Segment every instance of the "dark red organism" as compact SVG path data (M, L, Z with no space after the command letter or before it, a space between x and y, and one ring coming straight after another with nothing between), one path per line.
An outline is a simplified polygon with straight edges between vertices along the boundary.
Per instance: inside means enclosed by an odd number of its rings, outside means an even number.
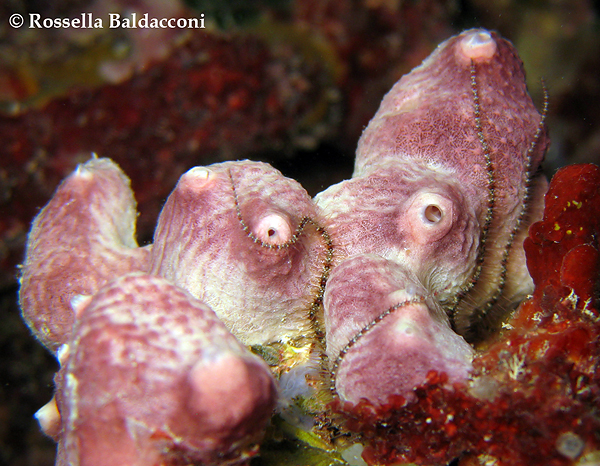
M597 309L598 289L598 275L600 271L600 265L598 237L600 233L600 192L598 188L600 181L600 169L591 163L566 167L558 172L546 197L546 207L543 221L532 226L529 237L524 244L527 254L528 268L536 286L535 299L547 305L552 304L558 297L552 299L552 293L559 293L562 300L573 292L577 297L576 308L593 307ZM553 291L547 290L550 286Z

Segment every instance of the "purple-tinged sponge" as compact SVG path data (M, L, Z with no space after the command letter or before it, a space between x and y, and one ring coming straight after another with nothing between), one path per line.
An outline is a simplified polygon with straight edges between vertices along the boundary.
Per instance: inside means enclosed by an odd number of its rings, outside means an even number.
M450 328L447 317L427 296L426 290L414 280L413 276L400 266L377 256L364 254L354 257L343 262L332 272L325 295L325 314L327 353L332 363L334 390L341 400L357 403L363 398L374 404L384 405L393 396L402 396L407 402L414 399L413 389L426 381L429 371L446 374L450 383L467 381L474 352L468 343Z
M285 177L277 170L264 163L247 161L239 161L194 168L185 173L168 199L159 218L151 260L151 272L166 278L209 305L234 334L245 344L268 344L286 338L298 338L311 334L310 308L320 293L320 280L327 262L327 238L316 220L316 210L312 200L299 183Z
M238 342L210 309L187 293L161 278L142 274L130 274L111 282L90 299L80 302L67 357L56 379L56 399L62 425L58 433L58 466L148 466L162 464L193 464L214 465L243 463L254 453L275 404L276 385L267 365Z
M378 170L400 167L426 178L445 176L454 180L460 187L465 209L476 214L473 219L481 230L479 252L477 258L465 254L452 258L453 263L462 260L476 270L462 285L463 292L452 306L457 330L463 334L472 334L472 325L488 325L486 315L501 314L532 291L533 285L527 273L521 242L526 235L528 225L539 218L547 182L538 170L549 143L543 117L537 109L527 91L522 63L512 44L495 33L480 29L472 29L446 40L418 67L400 79L383 99L379 109L363 133L358 144L354 177L369 177ZM435 260L420 267L435 267ZM468 291L469 299L461 299Z
M94 158L81 165L67 178L63 181L48 204L43 208L34 221L28 238L26 256L20 279L19 299L24 319L38 339L53 353L69 339L74 318L71 300L80 295L92 295L111 279L133 271L145 271L148 266L148 248L139 248L135 239L136 206L129 180L112 160L104 158Z
M327 229L335 240L336 250L336 261L359 254L375 254L402 265L442 301L451 299L470 278L474 270L479 245L481 226L477 220L481 211L480 205L469 203L465 197L464 190L451 173L435 172L416 165L401 165L375 169L369 176L353 178L342 182L317 195L315 199L322 212Z

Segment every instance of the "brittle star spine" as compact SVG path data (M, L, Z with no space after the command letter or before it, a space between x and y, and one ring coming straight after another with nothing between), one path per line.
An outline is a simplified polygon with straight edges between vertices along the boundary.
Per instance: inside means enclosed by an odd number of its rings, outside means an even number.
M542 79L542 86L544 98L540 121L531 143L527 151L525 159L526 159L524 177L523 181L524 187L524 191L523 202L520 213L510 234L504 251L501 263L501 273L498 288L493 296L486 304L480 313L485 314L495 305L500 298L506 284L507 266L512 246L515 238L519 231L527 213L531 198L531 180L535 174L532 169L533 159L533 154L536 148L543 130L548 108L548 93L544 82Z
M425 297L421 296L414 297L415 298L398 303L392 306L383 312L365 326L355 335L349 341L340 352L331 368L332 380L335 381L337 377L339 366L343 358L348 352L358 341L362 337L385 318L397 310L412 304L421 304L425 302ZM330 385L331 394L334 398L338 396L335 386L335 382Z
M470 281L467 287L458 294L455 303L449 314L453 317L460 303L467 293L474 288L479 280L483 267L485 257L487 242L491 225L494 215L494 211L496 199L495 194L495 169L492 160L489 147L484 135L481 120L481 109L477 81L477 70L474 62L471 60L470 73L470 82L473 101L473 107L475 123L475 131L480 143L485 161L487 176L488 206L480 240L480 246L476 261L476 268Z
M236 212L237 217L243 231L255 244L265 248L279 250L286 249L298 242L304 232L307 225L312 225L323 241L325 248L325 252L320 276L318 282L317 289L312 293L314 297L308 309L308 316L311 322L312 329L319 342L323 344L324 338L324 334L318 321L318 313L323 301L323 297L326 283L329 277L334 257L334 246L331 237L325 228L312 218L308 216L303 216L296 229L291 237L287 242L272 244L263 241L254 234L244 219L242 214L234 179L230 168L228 172L231 184Z

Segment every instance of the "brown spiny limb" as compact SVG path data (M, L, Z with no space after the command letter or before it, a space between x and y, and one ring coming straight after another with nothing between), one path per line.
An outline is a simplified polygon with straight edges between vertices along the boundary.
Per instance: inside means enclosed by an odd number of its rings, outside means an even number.
M332 380L333 382L330 387L332 397L335 399L338 395L335 386L335 381L340 364L343 358L347 353L360 339L362 337L385 318L394 312L408 305L424 303L426 298L422 296L417 296L415 298L397 303L386 310L379 315L364 327L355 335L349 341L340 352L331 368Z
M310 320L312 329L320 345L324 348L324 333L319 322L318 315L322 305L325 288L332 266L334 255L334 246L331 237L325 228L312 218L305 216L301 219L290 240L284 243L274 244L264 242L253 233L244 219L242 213L236 188L231 169L228 169L228 173L231 183L237 218L245 234L256 244L264 248L274 250L281 250L286 249L298 242L304 232L307 225L311 225L320 236L325 246L325 254L323 260L320 276L316 288L312 293L313 299L308 309L308 316ZM324 351L320 352L324 355Z
M543 130L548 107L548 93L544 82L542 79L542 86L544 97L543 105L540 122L529 147L526 156L526 168L523 183L525 188L524 191L523 204L520 213L510 234L504 251L501 263L501 273L498 288L493 296L478 312L478 318L488 313L500 298L506 284L507 266L510 254L514 240L520 229L527 213L531 198L531 181L534 175L532 168L532 156Z
M473 100L473 107L475 123L475 131L478 137L484 156L487 173L488 197L488 205L485 219L480 240L480 246L477 257L475 270L468 285L457 296L454 304L450 311L450 316L453 321L457 308L467 293L474 288L479 280L483 267L486 249L486 244L494 214L494 209L496 200L495 193L495 171L490 152L489 146L485 138L481 122L481 112L476 73L476 68L475 63L471 59L470 74L470 81Z

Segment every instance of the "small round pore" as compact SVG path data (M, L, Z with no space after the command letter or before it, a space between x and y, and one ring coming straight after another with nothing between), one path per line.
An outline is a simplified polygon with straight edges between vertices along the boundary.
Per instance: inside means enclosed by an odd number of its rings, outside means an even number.
M262 217L256 224L254 233L259 240L265 243L273 245L278 245L286 243L291 240L293 233L289 222L286 216L276 213L271 213Z
M424 221L432 224L437 223L442 220L443 216L443 212L439 206L435 204L426 205L423 211L423 215Z
M431 243L443 237L452 228L454 204L452 200L444 195L426 190L421 190L414 198L406 212L402 222L398 225L402 229L409 228L412 233L413 240L420 244Z

